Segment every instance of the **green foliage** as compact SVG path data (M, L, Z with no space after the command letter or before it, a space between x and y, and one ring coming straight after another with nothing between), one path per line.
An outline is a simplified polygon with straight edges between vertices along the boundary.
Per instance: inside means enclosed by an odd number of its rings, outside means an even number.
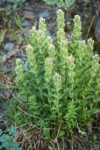
M15 139L14 139L16 135L16 130L15 132L13 125L11 128L6 131L8 131L8 135L3 133L1 129L0 130L0 149L4 149L3 148L6 150L22 150L19 146L15 141Z
M92 123L93 119L93 115L97 108L99 108L98 104L100 101L100 70L99 57L97 54L93 55L93 43L92 39L88 39L87 42L81 39L82 32L81 34L82 27L80 18L77 14L74 19L74 29L70 43L66 38L64 30L64 13L60 10L58 10L57 15L57 38L55 46L53 43L53 39L47 31L45 21L42 17L39 22L39 27L38 31L34 26L30 32L30 42L26 49L27 55L27 60L25 63L19 59L16 60L16 69L15 67L16 75L16 84L19 91L19 95L16 99L18 100L13 100L12 109L10 106L10 114L12 121L16 122L17 125L28 124L30 122L34 124L38 127L43 129L43 135L52 138L66 135L67 134L72 134L77 127L83 130L88 123Z
M43 1L50 5L57 5L58 7L62 7L67 9L71 7L75 4L76 0L45 0ZM86 5L89 1L90 0L84 0L84 1Z
M24 0L8 0L6 1L12 3L12 9L15 10L16 10L17 7L24 2L26 1Z
M4 11L8 14L9 14L14 11L16 11L17 7L19 6L27 0L7 0L5 1L12 4L10 5L9 6L5 8L5 7L0 8L0 11Z
M77 1L75 0L44 0L47 4L51 5L55 5L55 4L59 6L60 7L69 8Z

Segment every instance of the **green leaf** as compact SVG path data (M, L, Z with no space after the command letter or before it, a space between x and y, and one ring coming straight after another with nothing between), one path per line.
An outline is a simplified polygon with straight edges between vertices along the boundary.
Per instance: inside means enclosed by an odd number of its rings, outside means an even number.
M45 138L46 139L50 138L50 129L45 128L44 130L43 128L43 135Z
M3 132L2 131L0 128L0 136L1 136Z
M98 98L97 97L96 102L100 102L100 98Z
M61 137L65 135L65 131L61 130L60 129L58 136Z
M59 94L58 96L59 100L63 98L64 94Z
M15 130L13 125L12 124L11 128L8 129L9 135L11 135L15 137L17 134L16 130Z
M51 146L47 147L50 149L48 150L53 150L53 147Z
M94 114L99 113L100 113L100 109L96 109L94 112Z

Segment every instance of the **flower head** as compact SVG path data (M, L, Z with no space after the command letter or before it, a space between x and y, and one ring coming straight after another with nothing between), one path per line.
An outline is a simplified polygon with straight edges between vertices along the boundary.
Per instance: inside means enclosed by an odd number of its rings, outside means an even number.
M53 75L53 80L56 82L60 82L61 80L61 75L60 75L57 73L55 73L54 77Z
M74 58L71 54L70 56L66 58L67 62L68 63L72 63L73 65L74 61Z
M45 61L46 65L52 65L53 63L52 59L50 58L46 58L46 63Z
M93 57L94 60L98 62L99 62L100 58L98 54L95 54Z
M33 48L29 43L26 48L26 51L32 51L33 49Z
M40 19L40 23L41 22L45 23L45 19L41 17Z

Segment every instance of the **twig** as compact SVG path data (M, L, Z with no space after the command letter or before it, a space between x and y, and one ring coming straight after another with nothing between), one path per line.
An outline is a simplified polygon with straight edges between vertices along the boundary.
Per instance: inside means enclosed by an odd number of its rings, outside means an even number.
M94 15L92 19L92 20L88 29L86 37L86 41L87 41L90 31L94 21L95 17Z
M86 136L86 132L84 132L81 130L80 129L78 125L78 122L77 124L78 132L82 135Z

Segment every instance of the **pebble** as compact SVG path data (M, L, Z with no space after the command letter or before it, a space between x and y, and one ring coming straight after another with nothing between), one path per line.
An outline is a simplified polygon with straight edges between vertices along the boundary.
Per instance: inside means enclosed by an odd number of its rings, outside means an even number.
M44 11L40 13L39 13L38 17L41 18L41 17L44 18L48 18L50 15L48 11Z
M27 20L23 20L21 24L23 28L24 27L25 27L29 25L29 21Z
M96 23L95 30L95 35L97 42L100 42L100 19L98 19Z
M14 45L14 43L13 42L9 42L7 43L6 43L3 47L6 52L8 52L13 49Z
M27 19L31 20L34 19L34 15L33 12L29 11L24 11L23 14L23 16Z
M0 7L4 5L6 2L6 0L0 0Z

